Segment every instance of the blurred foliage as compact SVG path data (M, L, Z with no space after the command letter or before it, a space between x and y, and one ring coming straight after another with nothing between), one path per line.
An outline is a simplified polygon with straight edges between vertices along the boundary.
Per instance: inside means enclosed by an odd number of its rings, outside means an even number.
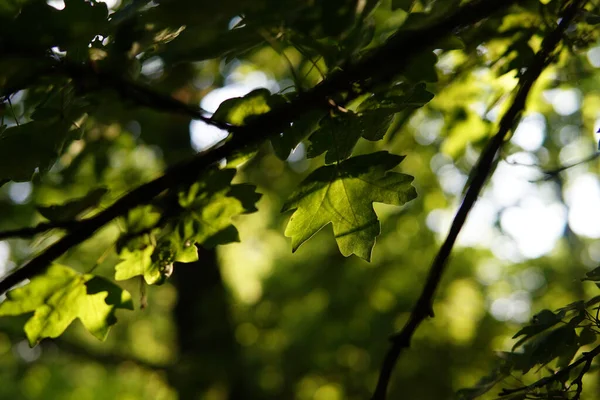
M8 293L1 304L0 334L0 399L365 399L371 397L388 344L387 338L407 321L475 162L511 101L511 94L569 0L518 1L421 49L420 38L410 37L419 53L403 62L404 54L390 54L387 67L398 71L392 80L381 82L376 74L300 114L261 142L244 148L206 170L184 172L194 179L173 181L159 196L144 199L63 255L46 270ZM436 23L472 1L430 0L201 1L197 0L3 0L0 9L0 233L41 226L40 231L1 236L0 273L7 276L69 233L77 232L77 223L99 216L128 193L208 149L228 145L232 137L206 123L230 127L233 136L265 114L278 113L315 87L374 54L387 40ZM447 399L600 398L597 355L600 215L593 212L600 195L596 157L600 124L600 9L589 1L566 32L560 51L533 87L522 120L503 149L494 174L462 233L434 301L435 316L420 327L394 372L388 398Z

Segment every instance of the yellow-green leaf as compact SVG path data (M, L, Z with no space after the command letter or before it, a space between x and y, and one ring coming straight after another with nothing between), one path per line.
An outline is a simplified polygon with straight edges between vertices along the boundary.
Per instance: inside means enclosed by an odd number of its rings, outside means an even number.
M293 251L330 222L333 226L333 231L341 253L345 256L354 254L368 261L377 236L380 232L379 221L373 209L373 203L378 202L395 205L402 205L418 196L411 184L413 177L395 172L386 172L400 163L404 157L390 154L383 151L351 158L337 165L325 166L318 169L308 176L283 207L282 211L295 210L286 228L285 235L292 238Z
M33 316L27 321L24 328L30 344L34 345L44 338L54 338L60 336L64 330L78 317L89 332L102 341L105 338L110 328L116 321L115 312L117 308L134 309L130 294L109 281L90 274L81 274L68 267L57 264L52 264L45 273L35 277L26 285L8 292L6 300L0 304L0 316L17 315L33 312Z

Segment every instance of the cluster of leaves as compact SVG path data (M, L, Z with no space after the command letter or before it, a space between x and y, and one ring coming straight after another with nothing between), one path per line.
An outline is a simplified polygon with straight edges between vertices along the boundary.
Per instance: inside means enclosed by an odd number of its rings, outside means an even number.
M67 202L37 207L38 213L49 221L40 232L59 227L75 237L89 223L100 220L103 227L116 218L120 233L114 244L119 261L114 266L114 279L120 281L142 276L146 284L164 284L175 264L198 261L198 247L210 248L240 240L231 218L256 211L261 194L249 183L233 183L239 167L267 147L283 161L303 142L308 160L323 156L321 164L303 179L284 203L281 212L293 212L284 234L291 238L293 251L330 223L341 254L369 260L381 227L372 203L402 206L417 197L412 176L393 171L405 158L385 151L362 154L362 145L392 137L415 111L431 103L431 110L448 113L446 132L450 144L456 131L466 130L475 119L479 129L468 140L482 141L488 137L488 121L483 121L463 105L447 105L433 95L458 76L439 82L437 58L459 48L472 60L461 63L462 71L471 71L484 64L500 76L512 71L522 78L535 56L535 42L553 28L542 17L561 15L559 1L526 1L519 5L519 18L488 18L476 26L443 26L446 11L474 6L484 2L393 0L390 8L403 14L396 32L374 24L378 1L325 0L316 2L263 0L242 5L232 2L196 5L194 0L155 2L132 0L110 15L105 4L94 0L67 0L61 11L42 1L26 0L0 3L0 117L0 182L42 181L74 142L84 142L90 146L76 155L78 161L64 167L64 177L74 169L84 169L80 161L93 145L99 154L107 150L85 136L101 122L124 125L130 117L121 105L144 107L201 120L229 131L229 137L213 149L232 149L218 167L216 161L199 171L186 171L145 198L131 199L131 192L110 205L111 214L106 214L104 199L132 190L129 186L112 193L102 186ZM45 337L58 337L76 317L98 338L105 338L117 308L131 308L131 295L108 280L55 263L33 273L26 285L10 291L0 307L0 315L34 314L24 327L32 346ZM187 99L185 91L162 94L160 85L141 72L143 63L157 58L170 68L186 63L216 59L228 61L268 45L286 60L289 47L303 59L291 73L296 90L274 94L263 88L223 102L213 115L175 99ZM503 394L514 399L534 396L542 386L554 392L581 388L581 377L570 378L569 371L588 362L572 361L581 347L595 342L598 317L587 311L600 302L597 298L567 306L555 312L543 311L515 336L522 353L505 353L502 368L476 388L460 392L464 398L475 398L513 371L526 372L557 360L559 378ZM387 65L372 65L380 45L405 36L411 40L430 25L454 34L423 46L405 47L406 54L386 54ZM307 107L303 99L329 84L332 90ZM258 141L244 138L245 126L265 129ZM10 97L23 89L26 99L13 107ZM373 69L361 74L351 68L361 62ZM587 46L596 38L592 34L578 40L578 46ZM95 158L98 171L107 165L106 155ZM453 145L452 156L466 150L467 143ZM161 183L182 169L166 170ZM491 54L484 57L478 49L485 42ZM348 82L339 82L347 71L355 73ZM596 281L600 273L594 271L588 278ZM102 226L95 226L84 240Z
M165 61L199 60L225 54L233 55L255 45L255 35L247 35L248 29L273 29L274 25L255 26L252 22L253 12L245 13L246 26L227 31L223 37L195 50L183 45L195 29L182 29L184 21L171 19L168 3L160 6L161 13L135 2L109 17L106 5L92 0L66 0L64 9L57 10L42 2L26 2L23 8L6 7L2 11L3 25L0 46L6 53L4 63L12 67L2 72L1 95L7 99L17 89L28 89L26 110L32 110L29 116L10 127L3 125L0 140L3 157L0 178L5 181L25 181L42 178L72 141L81 139L84 130L79 127L92 124L94 114L101 112L107 84L124 98L145 105L167 108L174 104L162 97L143 101L139 92L143 87L126 83L139 78L140 61L159 54ZM437 81L434 65L437 58L429 52L419 63L425 73L418 73L419 66L413 66L405 79L390 87L346 102L348 108L317 109L303 115L271 140L276 154L284 160L299 143L307 139L310 143L307 157L312 158L325 153L325 166L316 170L301 183L281 211L295 210L285 234L292 238L293 250L331 222L341 252L346 256L355 254L368 261L380 229L373 202L403 205L417 196L410 176L389 171L404 158L384 152L351 157L360 137L375 142L383 139L397 113L422 107L433 98L423 81ZM191 185L176 185L149 204L129 210L119 223L122 231L115 248L121 260L115 267L115 280L125 280L141 275L147 284L161 284L170 275L175 262L192 262L198 260L197 245L209 248L239 240L237 231L230 222L233 216L256 211L255 203L261 197L250 184L231 184L236 173L235 166L253 156L256 147L228 157L226 169L213 168L199 175ZM330 13L340 7L329 3L316 14L308 13L306 19L290 20L289 35L285 41L311 53L325 51L327 68L331 69L369 43L361 26L373 10L372 5L365 6L357 20L335 18L340 26L331 26ZM19 306L22 290L50 293L60 288L69 294L73 285L67 278L51 285L59 267L54 265L25 286L9 293L11 308L0 309L0 316L35 311L35 319L48 328L35 330L26 325L26 331L32 344L45 337L57 337L76 316L81 317L94 305L86 300L78 301L70 319L58 319L43 310L56 299L39 294L44 300ZM281 95L260 88L243 97L224 101L211 119L214 123L239 127L295 98L295 94ZM100 200L107 193L101 188L66 203L38 207L38 211L59 229L77 224L81 215L100 212ZM20 60L38 56L45 62L24 69L19 67ZM112 314L105 313L104 329L115 322ZM28 28L35 21L47 21L34 32ZM39 75L44 68L52 69L56 75ZM334 39L340 35L346 39L333 48ZM282 14L280 7L269 7L270 12ZM76 17L85 24L72 24ZM88 273L82 282L92 279ZM306 8L299 2L295 8ZM44 41L38 40L42 30Z
M518 373L524 376L534 370L548 369L550 374L530 384L513 388L502 389L498 396L502 399L521 400L534 398L579 399L582 392L582 378L590 369L592 361L600 354L600 346L589 347L597 342L600 332L600 295L586 301L580 300L553 311L546 309L539 312L532 318L531 323L520 330L512 337L516 340L511 352L498 353L499 359L493 372L479 381L475 387L460 390L457 395L462 399L474 399L490 391L499 384ZM600 267L588 272L583 280L595 282L596 286L600 287Z

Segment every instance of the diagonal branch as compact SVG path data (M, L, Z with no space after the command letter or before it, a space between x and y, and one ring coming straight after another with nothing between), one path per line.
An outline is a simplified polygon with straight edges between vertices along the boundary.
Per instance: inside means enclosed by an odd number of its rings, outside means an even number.
M109 88L115 91L124 99L132 101L136 104L160 111L175 114L184 115L204 122L224 130L234 131L236 127L231 125L214 119L207 116L208 112L199 107L182 102L168 95L161 93L142 83L132 81L110 73L97 71L90 65L74 63L63 59L57 66L57 72L61 72L70 77L86 91L104 90Z
M450 35L457 29L469 26L499 10L505 9L517 0L476 0L458 8L446 18L425 28L399 31L383 45L362 60L340 72L335 73L312 89L299 95L296 99L254 119L248 125L228 129L234 133L229 141L222 145L198 154L191 159L168 169L163 176L140 186L125 195L99 214L81 221L79 225L27 263L0 281L0 294L4 293L13 286L44 271L47 266L71 248L90 238L96 231L133 208L148 202L164 191L177 185L193 181L203 171L220 160L251 145L259 143L280 132L295 119L316 108L329 109L328 98L342 92L351 92L357 83L366 86L387 81L400 73L409 60L435 45L438 41Z
M384 400L387 394L387 390L393 370L402 351L410 346L410 342L414 333L420 324L429 316L433 317L433 309L432 304L435 293L446 267L448 259L458 236L463 227L469 213L475 204L482 189L491 173L497 155L510 131L515 127L526 104L526 100L531 88L547 65L552 61L554 52L561 40L562 36L586 0L572 0L565 9L559 24L555 29L546 36L539 51L535 56L530 66L520 79L517 92L510 107L503 116L500 122L498 131L488 143L474 168L473 177L462 202L455 216L446 239L440 248L432 264L423 290L412 311L408 321L400 332L391 337L391 346L386 355L382 366L379 378L372 400Z
M0 240L4 240L10 238L30 238L38 234L46 232L53 229L61 229L68 230L77 227L81 221L73 220L75 221L53 222L44 222L32 227L27 227L8 230L0 231Z

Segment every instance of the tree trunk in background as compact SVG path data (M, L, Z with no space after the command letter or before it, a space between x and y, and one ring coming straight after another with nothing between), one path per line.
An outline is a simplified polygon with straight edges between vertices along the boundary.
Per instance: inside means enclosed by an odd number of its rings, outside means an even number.
M235 339L227 293L224 287L215 251L199 248L199 262L175 265L172 281L178 290L178 298L174 313L174 317L177 328L178 350L179 354L175 365L169 372L169 381L177 391L181 400L200 399L207 390L211 390L219 399L234 399L255 398L248 396L249 390L244 379L243 364L239 346Z
M244 365L240 347L235 338L229 303L230 299L223 283L215 250L207 250L199 247L199 262L183 264L176 264L170 281L176 287L178 298L173 314L178 347L175 365L168 372L169 383L178 392L180 400L191 400L203 398L207 391L211 391L210 399L255 399L250 395L244 376ZM168 165L172 165L194 154L191 147L189 127L191 120L183 116L175 115L168 119L160 119L155 112L146 112L142 124L142 133L169 131L168 135L143 136L146 142L160 146L164 153L164 158ZM164 91L170 92L184 102L195 102L197 94L186 91L195 75L195 66L182 62L169 71L163 84ZM151 124L153 129L143 128Z

